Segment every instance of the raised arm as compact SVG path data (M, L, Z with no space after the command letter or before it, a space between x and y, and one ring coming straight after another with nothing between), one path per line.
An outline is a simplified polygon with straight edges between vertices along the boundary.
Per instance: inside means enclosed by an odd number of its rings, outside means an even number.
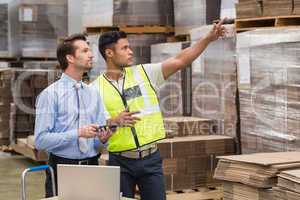
M225 29L223 25L224 19L217 24L215 24L208 34L200 40L194 45L181 51L177 56L168 59L163 62L162 63L162 69L164 77L164 80L168 78L179 70L183 69L190 65L196 58L200 56L202 52L203 52L210 42L217 40L220 36L224 36L225 32Z

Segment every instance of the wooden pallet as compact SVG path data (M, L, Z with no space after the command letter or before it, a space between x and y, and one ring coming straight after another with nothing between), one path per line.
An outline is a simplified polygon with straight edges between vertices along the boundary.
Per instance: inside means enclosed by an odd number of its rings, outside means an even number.
M5 145L1 145L0 147L0 151L4 152L8 152L9 153L13 152L13 150L11 146Z
M15 61L18 59L14 57L6 57L0 56L0 61L7 61L5 62Z
M89 34L93 34L102 33L110 31L117 31L120 29L117 27L86 27L85 30L86 33Z
M223 190L221 186L217 187L202 187L195 189L189 189L177 191L166 191L166 198L168 200L222 200L223 196ZM139 200L141 198L137 187L136 190L135 198Z
M86 32L89 34L101 33L109 31L118 30L123 31L129 34L141 34L160 33L173 33L174 31L174 27L162 26L128 26L124 27L88 27L86 28Z
M18 57L17 60L18 62L27 61L55 61L58 59L55 57Z
M46 161L48 160L48 156L46 152L42 151L40 151L36 149L29 144L27 143L27 139L25 138L21 138L17 139L17 144L12 144L11 146L15 152L16 152L25 156L26 157L31 159L35 161L42 162Z
M223 192L222 187L211 188L207 187L201 187L201 188L185 190L173 192L168 191L167 194L167 200L221 200L223 197Z
M171 36L167 37L167 42L184 42L191 41L191 38L189 34L184 34L186 35L181 35Z
M240 19L236 19L235 21L236 31L239 32L247 31L262 28L284 27L291 27L300 26L300 15L291 15L289 16L284 16L266 17L252 18Z

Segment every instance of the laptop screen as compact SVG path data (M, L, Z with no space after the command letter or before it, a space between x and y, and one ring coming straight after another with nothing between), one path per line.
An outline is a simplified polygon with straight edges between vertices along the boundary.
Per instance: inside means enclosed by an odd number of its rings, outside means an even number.
M120 200L120 168L115 166L102 166L80 165L62 165L60 163L57 167L58 195L60 200L80 200L84 199L95 200Z

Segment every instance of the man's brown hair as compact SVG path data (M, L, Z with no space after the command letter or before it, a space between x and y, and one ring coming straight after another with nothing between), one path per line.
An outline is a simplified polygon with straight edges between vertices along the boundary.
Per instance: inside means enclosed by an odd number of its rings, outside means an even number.
M66 57L68 55L74 55L76 50L76 47L74 46L74 42L78 40L80 40L87 41L86 36L86 34L74 34L70 36L63 39L61 43L58 45L57 52L57 58L60 65L59 68L65 71L69 64L68 65L68 61Z

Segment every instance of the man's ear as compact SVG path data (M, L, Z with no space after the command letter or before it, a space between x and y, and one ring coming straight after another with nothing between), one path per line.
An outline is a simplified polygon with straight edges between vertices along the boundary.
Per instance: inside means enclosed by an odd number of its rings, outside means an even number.
M108 48L109 49L105 49L105 54L107 58L111 58L113 55L113 50Z
M74 60L72 55L66 55L66 60L67 58L68 63L73 63L73 59Z

